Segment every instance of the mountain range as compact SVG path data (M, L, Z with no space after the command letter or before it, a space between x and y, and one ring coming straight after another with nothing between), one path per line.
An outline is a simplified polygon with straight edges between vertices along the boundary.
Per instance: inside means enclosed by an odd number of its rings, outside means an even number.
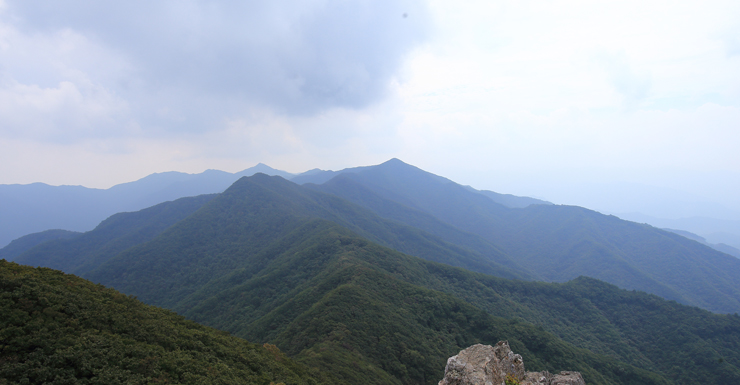
M120 184L107 189L95 189L78 186L52 186L41 183L36 183L25 185L0 185L0 246L4 247L10 242L22 236L51 229L61 229L80 232L90 230L107 217L120 212L137 211L159 203L185 197L206 194L220 193L241 177L261 173L280 176L289 180L296 179L299 184L305 177L324 178L341 172L327 171L315 169L298 175L275 169L261 163L255 166L236 173L212 170L197 174L189 174L177 172L156 173L136 181ZM503 204L517 206L543 202L536 199L483 191L493 199Z
M135 212L114 214L91 231L80 234L57 232L20 238L1 251L19 263L56 268L107 285L151 304L174 310L188 318L258 343L272 343L302 364L325 371L348 383L434 384L441 378L446 358L472 343L493 343L504 338L524 356L530 370L580 370L590 384L673 383L734 383L740 381L740 316L716 314L686 304L731 314L739 307L737 271L740 260L673 233L572 206L559 206L540 201L508 206L498 203L488 195L395 160L379 165L333 173L328 180L322 171L302 176L303 185L261 173L239 179L222 193L183 198Z

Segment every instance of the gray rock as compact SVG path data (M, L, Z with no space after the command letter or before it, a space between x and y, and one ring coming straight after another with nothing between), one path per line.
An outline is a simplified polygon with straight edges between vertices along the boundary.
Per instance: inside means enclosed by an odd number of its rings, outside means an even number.
M568 371L563 371L559 374L552 375L547 371L540 372L526 372L525 379L519 385L585 385L585 382L580 372Z
M579 372L566 371L553 375L546 371L540 372L525 372L524 365L521 355L512 352L507 341L500 341L494 346L477 344L463 350L457 355L449 358L445 370L445 376L437 385L505 385L507 376L515 380L521 385L585 385L585 382Z
M521 382L525 377L523 361L521 356L512 352L507 341L500 341L494 346L476 344L462 351L457 355L449 358L445 370L445 377L437 385L497 385L504 384L507 374Z

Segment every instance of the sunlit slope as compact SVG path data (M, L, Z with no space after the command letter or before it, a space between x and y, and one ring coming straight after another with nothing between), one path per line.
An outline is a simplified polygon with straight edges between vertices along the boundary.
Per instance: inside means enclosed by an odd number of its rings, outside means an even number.
M385 200L431 216L464 232L479 236L502 250L532 274L548 281L566 281L582 275L595 277L628 289L638 289L716 312L733 313L740 311L740 260L685 238L648 226L625 221L576 206L534 205L517 209L508 208L494 202L481 194L397 160L392 160L383 164L340 175L345 181L323 189L368 208L383 216L420 228L430 228L438 225L419 223L420 215L400 215L389 212L381 203L370 201L356 191L361 187ZM449 242L461 243L448 237Z
M169 311L144 304L119 292L61 272L45 268L35 269L0 260L0 371L0 384L43 383L110 384L120 383L135 384L163 383L180 384L337 384L341 383L291 360L273 348L255 345L217 330L199 325Z

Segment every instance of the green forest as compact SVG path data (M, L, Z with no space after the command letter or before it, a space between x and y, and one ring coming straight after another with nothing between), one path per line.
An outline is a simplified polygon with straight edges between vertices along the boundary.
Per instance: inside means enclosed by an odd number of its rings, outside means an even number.
M447 232L451 225L429 219L429 215L396 202L396 219L384 217L371 207L384 202L378 194L355 190L367 205L359 205L311 186L303 187L279 178L260 175L240 180L218 196L186 198L133 213L118 214L86 234L32 245L15 260L23 264L50 266L113 288L124 294L49 269L29 270L29 282L3 289L9 299L27 292L26 285L43 294L46 279L86 283L56 289L60 297L78 295L78 287L113 299L89 299L86 309L110 305L119 310L103 310L89 330L70 329L70 338L59 340L76 346L87 341L74 336L102 333L121 343L136 358L115 360L114 372L141 376L139 364L147 355L135 349L154 349L162 354L156 363L175 362L184 354L196 362L223 362L222 370L252 370L237 374L270 382L305 383L436 384L442 377L447 358L475 343L493 344L506 339L516 353L522 354L527 370L578 370L589 384L740 384L740 317L734 314L719 314L635 290L627 290L584 275L563 283L536 282L539 271L523 269L520 261L481 236L456 230ZM135 338L141 312L162 314L181 328L215 334L235 350L214 347L197 352L224 352L225 356L204 356L169 348L201 346L191 342L166 342L194 332ZM601 224L600 230L581 244L585 247L605 248L604 233L614 240L623 224L615 222L613 231L603 230L612 218L571 210L554 229L568 233L575 231L576 223L590 217ZM57 344L41 320L50 319L43 308L28 308L7 330L38 323L27 335L44 334L47 344ZM187 381L186 375L164 364L140 379L166 377L169 382ZM640 238L642 225L624 225L646 243L656 240L683 247L657 231ZM238 349L251 349L266 360L256 367L243 363ZM24 344L27 354L55 355L58 349ZM82 367L104 368L103 352L83 362ZM80 320L59 304L53 311L72 319ZM429 191L416 207L437 198ZM67 376L93 376L83 368ZM14 352L13 366L27 362ZM623 245L603 252L610 255L627 248ZM148 304L171 310L166 311L138 303L131 295ZM26 299L7 303L21 309ZM27 268L7 263L8 269L22 271ZM152 330L168 330L158 320ZM192 373L209 373L196 364ZM105 328L108 323L130 327ZM535 207L533 217L545 215ZM462 247L463 240L470 241L471 248ZM46 297L36 294L33 304ZM563 244L575 242L566 236Z
M171 311L143 304L134 298L74 276L46 268L31 268L0 259L0 384L143 384L160 383L183 384L340 384L324 374L293 361L274 346L252 344L221 331L189 321Z

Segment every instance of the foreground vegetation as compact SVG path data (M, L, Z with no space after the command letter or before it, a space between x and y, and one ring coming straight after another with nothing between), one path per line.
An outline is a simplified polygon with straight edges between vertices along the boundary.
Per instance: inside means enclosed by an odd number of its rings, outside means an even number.
M144 304L133 298L82 279L46 268L35 269L0 260L0 378L0 384L116 384L177 383L188 384L305 384L336 383L290 359L273 346L259 346L231 336L224 332L199 325L169 311Z

